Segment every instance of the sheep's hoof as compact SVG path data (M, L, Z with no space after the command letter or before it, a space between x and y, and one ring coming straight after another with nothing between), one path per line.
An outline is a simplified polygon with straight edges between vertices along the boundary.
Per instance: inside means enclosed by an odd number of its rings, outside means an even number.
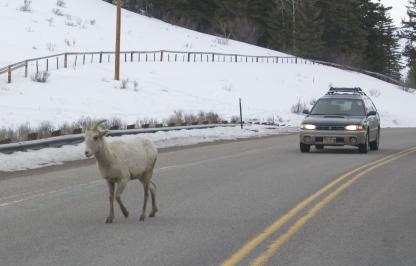
M138 220L143 221L145 220L145 214L142 214L140 217L141 218Z
M113 221L113 217L107 217L106 221L104 222L107 224L111 224Z
M128 218L129 214L130 213L126 210L127 211L123 211L123 214L125 218Z
M158 209L154 210L149 214L149 217L155 217L155 215L157 211L157 210Z

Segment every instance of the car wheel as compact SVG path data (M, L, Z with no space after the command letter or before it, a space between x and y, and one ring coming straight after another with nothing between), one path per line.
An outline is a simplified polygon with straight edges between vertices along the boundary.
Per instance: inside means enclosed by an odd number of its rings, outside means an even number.
M323 150L324 149L324 145L315 145L315 148L319 150Z
M368 153L369 147L369 133L367 133L366 138L365 144L361 144L357 147L359 147L359 152L362 153Z
M370 149L373 150L378 150L379 148L380 135L380 131L378 131L378 134L376 140L372 142L370 142Z
M302 143L300 143L300 151L303 153L309 152L310 150L310 145Z

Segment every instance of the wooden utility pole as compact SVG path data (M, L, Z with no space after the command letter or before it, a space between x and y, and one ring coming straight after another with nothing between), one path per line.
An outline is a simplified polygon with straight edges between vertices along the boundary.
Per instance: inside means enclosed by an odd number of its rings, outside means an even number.
M121 0L117 0L117 5L116 32L116 40L115 59L115 74L114 79L116 80L120 80L120 42L121 22Z

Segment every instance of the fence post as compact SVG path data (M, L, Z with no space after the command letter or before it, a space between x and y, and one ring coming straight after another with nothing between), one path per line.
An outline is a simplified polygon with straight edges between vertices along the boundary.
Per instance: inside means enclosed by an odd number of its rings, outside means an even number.
M243 129L243 124L242 109L242 102L241 98L239 98L239 102L240 116L240 121L241 129Z
M59 56L56 57L57 65L57 69L59 69Z
M127 53L124 53L125 61L126 63L127 61Z
M238 57L239 56L235 55L235 60L236 64L238 61Z
M36 59L36 73L40 72L39 71L38 59L37 61Z
M85 65L85 53L83 56L83 65Z
M28 74L28 62L26 59L25 64L25 78L27 78Z
M46 72L48 72L49 68L49 61L50 60L46 59Z
M133 62L133 52L131 52L131 62Z
M297 64L298 60L297 56L295 59L295 63Z
M64 56L64 68L67 68L67 53L65 53Z
M11 74L12 70L11 72L11 67L9 64L8 69L8 83L11 83Z
M188 51L188 60L186 61L190 62L190 59L191 55Z
M101 65L102 61L102 55L103 55L101 51L100 53L99 62Z
M163 58L164 52L162 49L160 52L161 56L160 54L160 61L163 62Z

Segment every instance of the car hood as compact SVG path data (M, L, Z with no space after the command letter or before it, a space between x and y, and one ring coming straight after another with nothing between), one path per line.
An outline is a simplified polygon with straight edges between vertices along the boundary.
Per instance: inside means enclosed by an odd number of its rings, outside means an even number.
M303 121L304 124L312 124L318 126L341 126L354 125L361 124L365 121L365 117L353 116L346 116L326 115L308 115Z

